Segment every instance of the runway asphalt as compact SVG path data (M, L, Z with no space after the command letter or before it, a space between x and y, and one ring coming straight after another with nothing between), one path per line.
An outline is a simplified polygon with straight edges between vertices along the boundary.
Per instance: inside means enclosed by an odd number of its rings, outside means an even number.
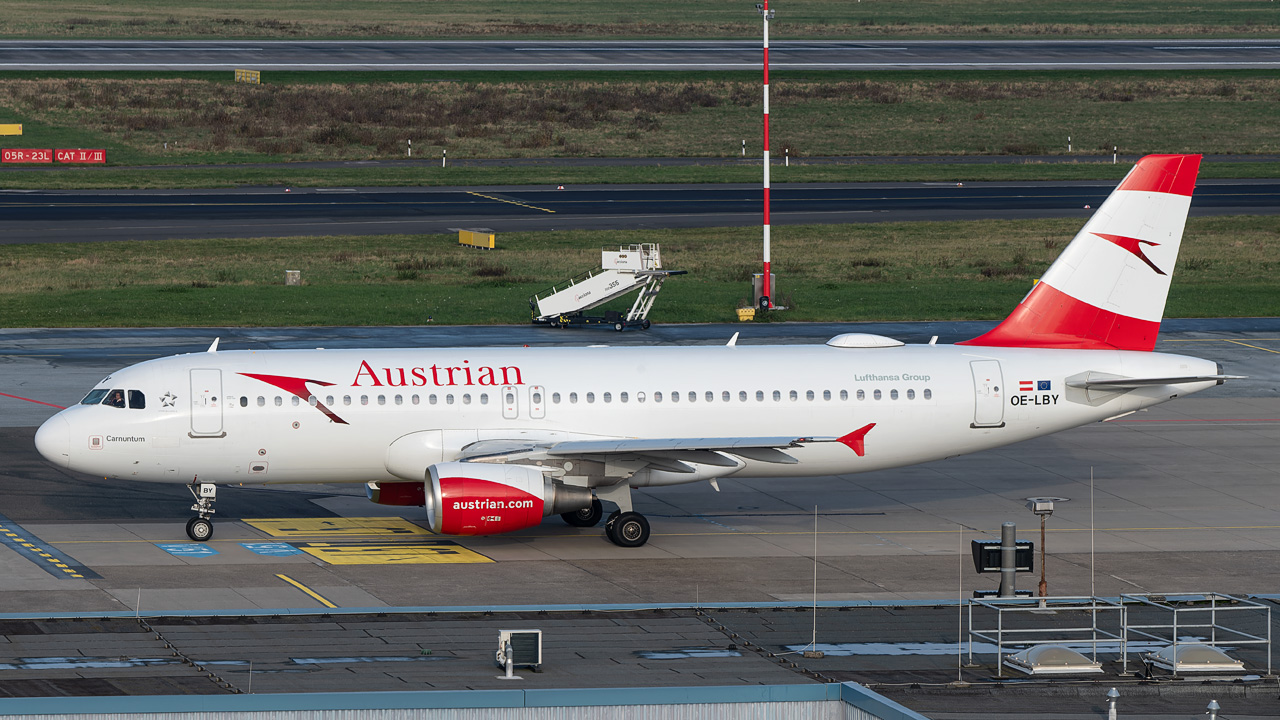
M327 188L315 189L249 188L234 190L72 191L0 191L0 210L6 221L0 244L143 239L416 233L440 233L480 226L499 231L741 226L759 224L762 200L759 185L720 185L546 186L518 186L455 188ZM1000 218L1087 217L1112 191L1115 183L1098 181L982 183L788 184L772 188L772 224L797 224ZM1198 183L1191 214L1271 214L1280 211L1280 180L1205 180Z
M427 70L450 71L499 70L693 70L755 70L761 65L759 41L537 41L509 40L422 41L120 40L9 40L0 42L0 70L228 70L244 67L261 70ZM771 44L771 68L781 70L969 69L1205 69L1280 67L1280 44L1273 40L1158 39L1140 40L774 40Z
M1120 654L1104 651L1105 676L1053 686L995 681L995 650L979 648L974 668L956 668L957 598L995 587L995 577L972 572L968 542L997 537L1001 521L1018 522L1021 537L1038 540L1024 498L1046 495L1064 498L1049 521L1047 573L1051 595L1202 592L1272 593L1280 584L1280 411L1280 319L1166 320L1157 350L1215 359L1230 373L1251 376L1142 413L987 452L891 471L814 479L727 481L638 492L637 507L653 521L654 538L640 550L617 549L593 529L571 528L554 519L535 529L491 538L437 538L422 531L420 510L371 505L356 486L224 487L214 541L199 547L187 541L182 526L190 500L184 487L105 481L54 469L30 445L35 425L119 366L162 355L201 350L217 335L223 348L565 344L718 344L742 330L740 343L819 342L838 332L874 332L914 341L963 339L990 325L981 323L803 324L655 326L648 332L580 332L529 327L0 330L0 614L0 672L0 695L223 693L246 686L254 662L256 692L494 688L491 645L497 628L538 627L547 632L548 673L525 676L528 688L815 682L815 677L863 682L932 717L1092 717L1107 686L1120 685L1130 717L1172 716L1202 708L1210 692L1238 718L1274 715L1273 692L1255 682L1203 686L1198 682L1140 684L1121 676ZM459 606L552 606L609 603L610 611L458 613ZM827 658L770 657L808 644L813 601L822 605L815 626ZM765 603L761 609L632 610L650 604L712 608L735 601ZM1268 658L1260 647L1237 647L1252 673L1264 673ZM51 614L119 613L121 620L44 620ZM186 617L244 611L259 617ZM973 687L949 689L958 671ZM1070 613L1036 622L1072 622ZM171 660L168 647L194 662Z

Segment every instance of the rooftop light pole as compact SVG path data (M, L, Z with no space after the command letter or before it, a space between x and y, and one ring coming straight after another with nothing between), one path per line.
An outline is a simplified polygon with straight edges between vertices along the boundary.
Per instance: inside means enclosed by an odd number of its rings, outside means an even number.
M770 217L770 160L769 137L769 81L768 77L769 65L769 22L774 16L774 11L768 9L768 0L764 0L763 4L757 4L756 8L763 19L763 269L761 295L758 299L758 306L763 310L773 308L771 294Z

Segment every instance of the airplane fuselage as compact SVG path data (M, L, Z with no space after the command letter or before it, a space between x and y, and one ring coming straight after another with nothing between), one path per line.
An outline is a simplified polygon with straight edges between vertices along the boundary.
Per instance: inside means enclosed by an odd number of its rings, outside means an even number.
M633 486L672 484L711 477L778 477L854 473L908 465L1001 446L1130 412L1214 385L1209 381L1104 392L1067 385L1081 376L1166 377L1212 375L1217 365L1197 358L1148 352L971 347L944 345L856 348L819 346L643 347L228 351L182 355L133 365L103 380L88 397L100 400L66 409L39 431L41 451L69 468L106 477L177 483L322 483L423 480L429 463L456 460L468 446L481 441L524 440L539 442L617 438L789 435L834 438L869 424L863 456L836 442L807 443L787 450L797 464L747 461L733 471L705 468L703 474L648 472L634 477ZM428 432L435 439L396 460L389 451L403 437ZM102 393L123 393L125 408L102 403ZM136 395L143 407L128 407Z

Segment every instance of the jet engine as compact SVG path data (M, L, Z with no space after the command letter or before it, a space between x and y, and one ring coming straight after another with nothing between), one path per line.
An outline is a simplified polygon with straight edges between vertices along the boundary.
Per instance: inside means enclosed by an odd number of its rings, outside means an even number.
M570 512L589 507L592 502L592 494L588 488L564 485L544 476L540 468L522 465L456 462L444 462L428 466L429 479L425 487L425 505L428 522L432 533L455 535L487 535L513 531L537 525L545 516Z

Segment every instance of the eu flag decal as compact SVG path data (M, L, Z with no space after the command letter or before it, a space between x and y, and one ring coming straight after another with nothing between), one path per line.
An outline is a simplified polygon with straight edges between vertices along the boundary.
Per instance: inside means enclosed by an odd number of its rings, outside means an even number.
M1051 391L1051 381L1045 380L1037 381L1037 391Z

